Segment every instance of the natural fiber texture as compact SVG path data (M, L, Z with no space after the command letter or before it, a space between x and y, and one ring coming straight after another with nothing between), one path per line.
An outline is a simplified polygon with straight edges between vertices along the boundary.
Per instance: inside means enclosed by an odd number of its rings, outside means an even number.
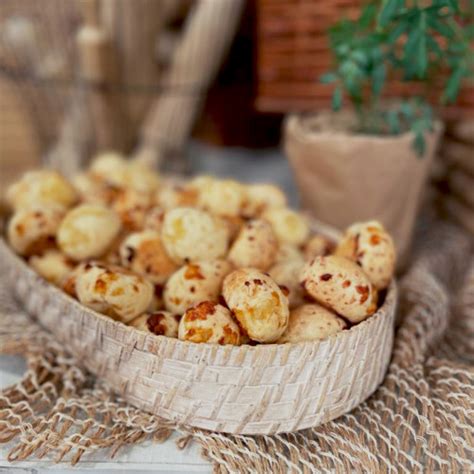
M10 460L48 454L77 461L83 454L104 447L111 448L113 453L126 444L135 444L149 436L163 440L174 427L186 436L180 440L182 446L192 439L201 444L205 456L214 464L215 472L408 472L468 472L474 468L474 434L472 423L474 412L474 259L470 256L470 241L462 231L448 224L438 224L420 236L412 267L402 280L402 303L400 325L396 334L393 357L383 384L371 398L352 412L320 427L291 434L268 436L236 436L178 427L128 406L85 372L50 336L29 320L4 291L1 295L3 316L1 320L0 342L3 352L24 354L30 367L22 382L5 390L0 398L0 440L11 443Z
M271 344L252 346L196 344L162 336L149 335L88 309L42 279L0 239L0 263L12 291L30 314L79 360L85 368L105 382L126 401L153 414L178 423L214 431L238 434L272 434L314 427L344 414L368 398L382 381L390 359L397 295L396 282L391 282L383 303L376 313L358 325L324 340L297 344ZM325 227L313 222L314 232L325 233Z

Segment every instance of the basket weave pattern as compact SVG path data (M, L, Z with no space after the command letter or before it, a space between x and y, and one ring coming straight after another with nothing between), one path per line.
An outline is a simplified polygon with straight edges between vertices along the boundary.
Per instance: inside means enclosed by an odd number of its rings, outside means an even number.
M136 406L167 419L192 426L229 433L264 434L293 431L318 425L335 418L350 410L368 397L382 381L389 361L392 346L396 293L395 284L391 286L384 304L377 314L361 324L330 339L313 343L249 346L223 346L189 343L170 338L142 333L86 308L43 280L10 250L4 242L0 240L0 260L16 295L25 305L26 309L84 364L86 368L103 379L126 400Z

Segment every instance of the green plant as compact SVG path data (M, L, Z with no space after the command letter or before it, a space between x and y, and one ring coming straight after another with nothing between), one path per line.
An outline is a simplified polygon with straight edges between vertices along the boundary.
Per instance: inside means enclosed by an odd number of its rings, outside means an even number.
M474 53L472 49L474 30L472 19L474 15L474 0L464 2L462 8L457 0L381 0L373 1L365 6L357 20L341 20L329 30L329 36L335 64L334 70L320 77L323 83L334 84L332 103L334 111L341 108L344 96L348 97L354 106L358 119L357 132L375 134L397 134L407 131L414 132L414 147L419 155L423 155L425 148L425 133L434 130L434 113L427 99L433 95L433 90L441 90L438 99L443 105L456 101L462 82L474 74ZM386 91L387 79L389 75L401 81L414 81L422 85L413 97L387 102Z

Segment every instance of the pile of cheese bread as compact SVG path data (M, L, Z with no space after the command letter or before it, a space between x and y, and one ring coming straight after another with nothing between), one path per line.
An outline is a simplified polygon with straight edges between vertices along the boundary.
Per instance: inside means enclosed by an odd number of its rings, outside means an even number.
M329 337L362 321L376 312L384 289L389 285L395 269L395 252L393 240L380 223L373 221L354 224L346 230L338 243L311 231L310 224L304 215L288 207L285 194L272 184L245 184L229 179L201 176L179 183L163 178L143 163L129 160L115 153L105 153L96 157L87 171L69 180L53 170L30 171L7 189L7 200L12 212L7 227L7 238L14 251L23 257L36 272L87 307L146 333L200 343L229 344L283 343L318 340Z

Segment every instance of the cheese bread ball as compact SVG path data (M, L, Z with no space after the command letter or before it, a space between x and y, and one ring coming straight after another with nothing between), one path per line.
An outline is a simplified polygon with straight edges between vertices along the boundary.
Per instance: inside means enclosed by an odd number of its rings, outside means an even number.
M59 205L66 208L72 206L76 201L78 197L74 187L60 174L53 170L38 170L25 173L22 178L7 189L6 198L9 205L15 210L26 208L31 206L35 207L53 205Z
M239 322L242 328L252 340L264 343L274 342L280 338L288 326L289 308L287 298L275 282L267 275L255 269L248 268L234 271L225 278L223 285L223 296L228 306Z
M155 335L161 335L174 338L178 338L178 329L180 317L169 312L165 311L155 311L157 312L147 313L139 316L131 321L129 325L141 331Z
M123 228L130 231L135 231L143 229L145 224L145 220L148 212L151 208L153 203L151 194L137 191L133 189L128 188L122 190L119 192L113 205L113 209L119 216L122 222Z
M277 237L280 242L292 244L298 246L302 245L308 237L310 232L309 225L306 218L297 212L287 208L270 208L262 214L262 218L267 220L272 226Z
M295 343L309 341L320 340L325 339L345 329L347 325L345 321L329 310L318 304L307 304L293 309L290 314L288 327L284 334L278 341L278 343Z
M60 248L66 255L74 260L82 260L90 258L96 258L104 255L120 232L121 226L120 219L115 212L100 205L88 204L83 204L69 211L64 218L58 230L57 237L57 241Z
M213 260L224 256L227 252L229 237L229 233L228 228L223 221L215 217L204 211L192 208L180 207L166 212L164 219L162 230L162 238L166 249L171 258L176 262L181 264L186 261L203 260Z
M148 230L152 230L157 232L161 232L163 224L165 212L162 208L158 206L153 206L148 212L145 217L144 224L144 229Z
M118 188L115 187L107 183L94 175L84 173L75 176L71 181L79 196L79 200L84 203L98 204L108 206L112 204L118 195Z
M321 235L314 235L307 241L304 247L304 255L306 260L310 260L318 256L322 256L329 255L334 248L334 244L327 238Z
M167 183L160 188L156 194L156 202L163 210L170 210L179 207L191 207L196 206L198 197L198 191L187 184Z
M303 254L297 246L291 244L285 243L280 243L277 253L275 257L275 264L278 263L294 260L304 261L304 257Z
M100 259L105 262L110 264L117 265L121 265L120 247L121 247L123 241L128 237L129 233L122 229L112 242L107 251Z
M391 237L385 229L382 224L376 221L372 221L364 223L358 223L351 226L346 230L336 250L336 254L350 259L358 263L367 275L374 287L380 290L386 288L389 284L395 270L396 256L395 246Z
M140 161L134 160L130 160L126 170L126 187L141 193L155 193L160 183L160 179L158 173L150 166Z
M33 207L21 209L14 213L8 224L7 234L9 242L13 249L20 255L28 256L41 253L46 249L54 246L56 236L65 212L64 207L51 204L47 206Z
M227 258L237 267L251 267L263 270L267 270L271 266L275 259L278 248L278 242L271 226L268 222L260 219L256 219L248 222L243 226L231 247Z
M279 286L287 289L290 308L298 306L302 304L304 300L304 292L299 282L299 276L304 265L304 261L293 259L294 260L289 260L278 263L271 267L268 272L271 277Z
M247 217L255 217L260 215L261 213L270 208L277 208L286 207L287 201L285 194L275 185L263 183L258 183L254 184L246 185L245 196L245 200L243 208L243 214Z
M112 152L104 152L96 156L92 162L89 170L92 175L109 184L119 188L128 186L127 185L128 163L124 156L118 153L110 151Z
M165 308L163 296L164 290L164 285L160 284L155 284L154 287L154 292L153 297L147 311L150 312L155 312L160 310L164 310Z
M346 258L337 256L320 256L305 265L301 275L301 281L305 289L315 300L354 323L360 322L375 312L377 308L377 292L371 284L367 276L357 264Z
M89 264L88 262L82 262L74 267L71 272L62 279L58 286L67 294L73 298L77 298L76 287L76 282L79 275L85 271L86 267L88 268Z
M215 260L213 261L203 261L186 264L173 274L165 284L163 297L166 309L174 313L182 314L190 307L202 301L217 301L221 292L222 283L226 275L232 271L233 267L228 261L222 260Z
M229 238L231 242L234 241L237 236L241 230L244 226L246 222L242 217L238 216L224 216L219 218L224 222L228 229L229 233Z
M168 255L163 245L160 234L154 231L147 230L130 234L122 243L120 247L120 254L121 264L125 267L135 272L144 276L154 284L164 284L170 275L174 273L178 268L176 264Z
M78 300L87 307L126 323L145 312L149 306L153 296L153 285L144 278L120 267L98 263L89 263L84 266L84 270L77 275L75 288Z
M240 216L245 199L245 189L244 185L236 181L228 179L224 180L213 179L207 186L203 186L199 191L199 198L198 203L200 207L214 214L221 216Z
M75 265L69 258L59 251L55 249L50 249L39 255L32 256L28 261L29 265L40 275L48 281L55 285L59 286L74 269Z
M224 345L228 344L235 345L240 345L240 329L232 317L231 313L226 307L211 301L204 301L186 311L182 317L179 324L179 339L197 343L210 343Z

